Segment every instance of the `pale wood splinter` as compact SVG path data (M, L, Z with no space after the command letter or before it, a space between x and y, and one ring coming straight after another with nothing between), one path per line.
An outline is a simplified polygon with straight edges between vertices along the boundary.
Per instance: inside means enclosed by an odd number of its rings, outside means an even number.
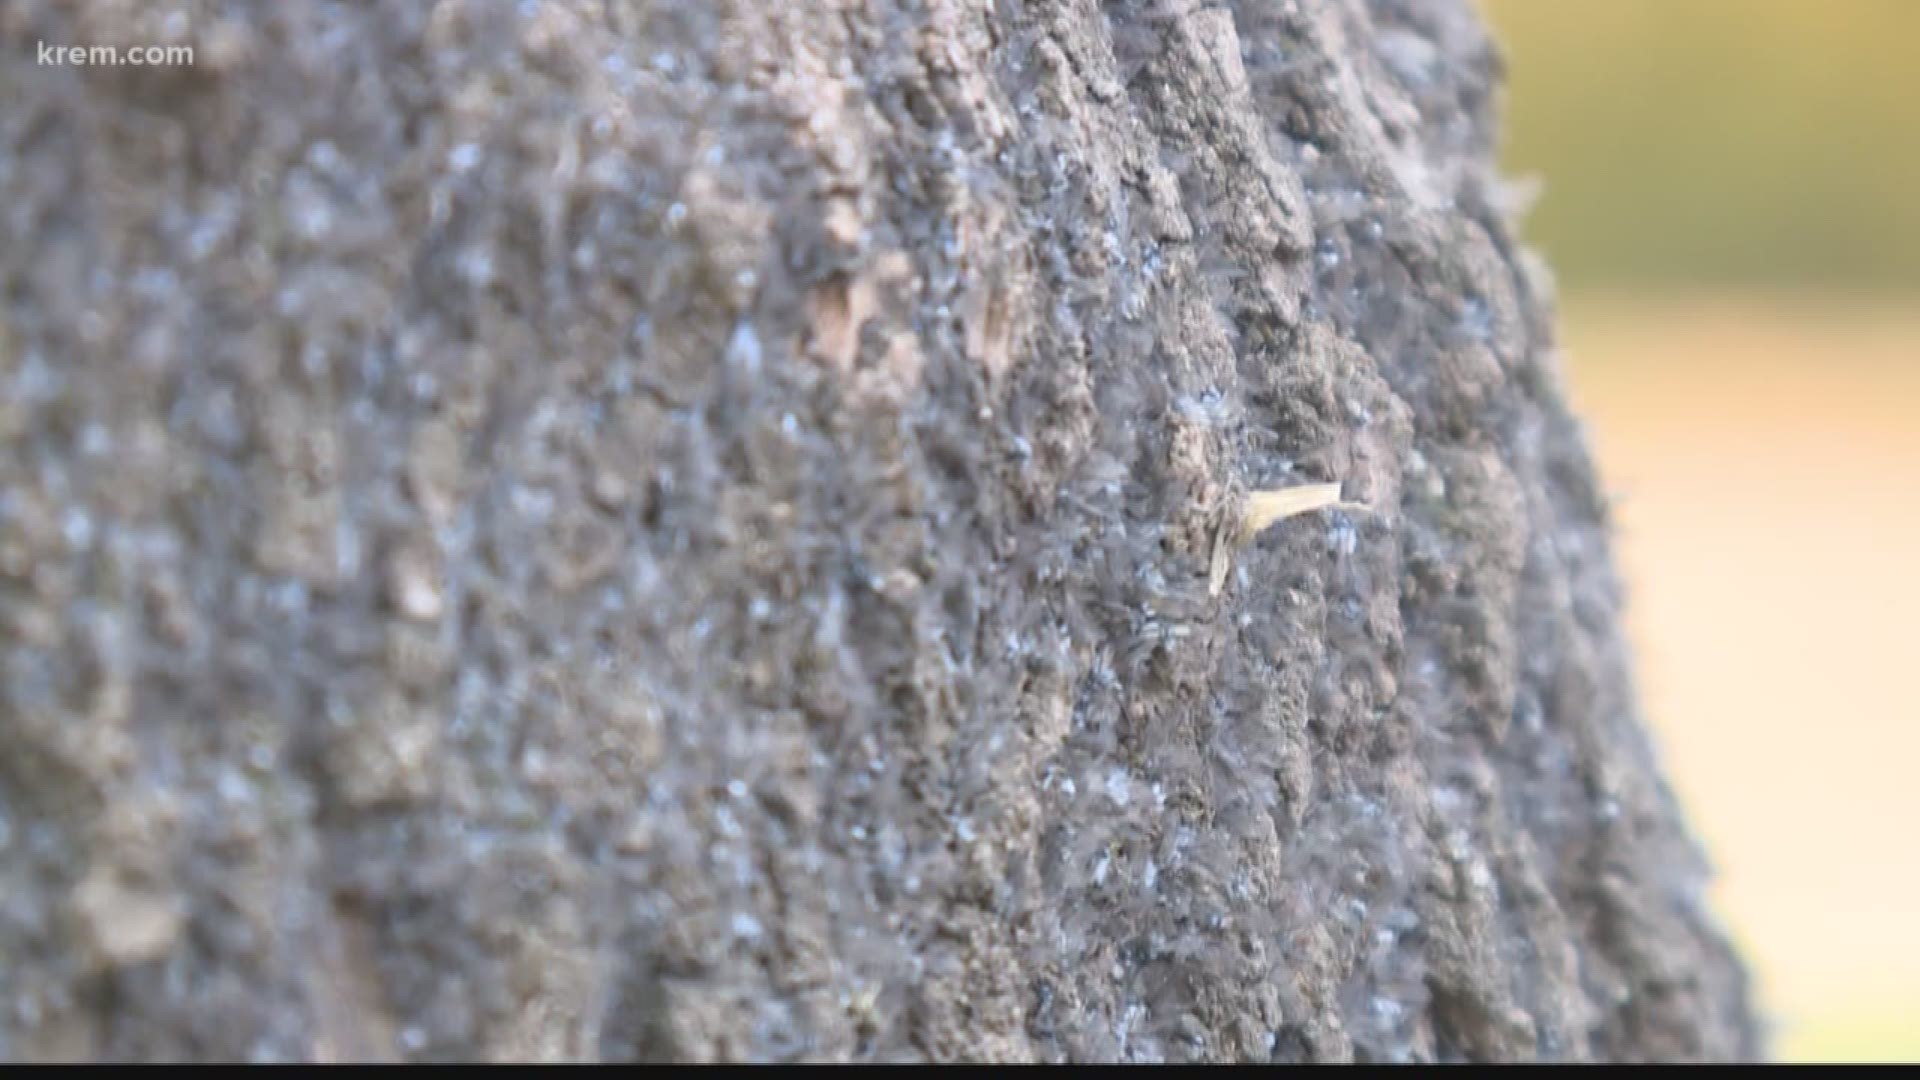
M1331 508L1366 509L1365 505L1341 502L1341 483L1333 482L1250 492L1246 498L1236 528L1229 522L1223 522L1215 537L1210 566L1209 595L1217 596L1224 586L1230 567L1233 552L1249 543L1266 528L1284 519L1321 509Z

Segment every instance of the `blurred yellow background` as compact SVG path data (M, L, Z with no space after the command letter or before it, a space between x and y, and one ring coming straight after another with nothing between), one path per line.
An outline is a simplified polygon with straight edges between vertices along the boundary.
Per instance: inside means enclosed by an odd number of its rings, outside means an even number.
M1509 61L1506 169L1545 182L1526 231L1554 267L1562 288L1561 341L1576 395L1617 509L1642 697L1683 802L1718 868L1716 903L1752 963L1780 1057L1790 1060L1920 1060L1920 702L1909 686L1920 670L1920 233L1920 6L1915 0L1481 0Z

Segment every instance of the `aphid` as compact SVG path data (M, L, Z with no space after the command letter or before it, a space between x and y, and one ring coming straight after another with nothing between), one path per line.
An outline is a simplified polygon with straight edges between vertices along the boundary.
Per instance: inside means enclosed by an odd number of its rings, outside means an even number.
M1316 510L1335 507L1365 510L1365 505L1341 502L1341 483L1333 482L1250 492L1244 501L1236 525L1231 514L1224 517L1215 535L1209 575L1209 596L1217 596L1223 588L1230 568L1233 553L1247 544L1268 527L1284 519Z
M1130 669L1145 663L1158 649L1167 648L1191 635L1192 627L1181 623L1166 622L1153 615L1148 615L1136 622L1125 653L1124 663Z

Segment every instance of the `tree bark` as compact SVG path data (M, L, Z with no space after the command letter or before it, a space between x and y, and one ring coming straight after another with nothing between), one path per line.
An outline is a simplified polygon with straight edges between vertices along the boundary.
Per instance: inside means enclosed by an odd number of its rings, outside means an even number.
M1701 900L1706 876L1637 714L1601 490L1560 381L1547 276L1515 241L1514 198L1493 170L1500 57L1466 4L1452 0L926 0L213 4L20 2L0 6L0 659L0 1057L11 1059L663 1059L1424 1060L1753 1058L1764 1050L1741 967ZM36 45L192 45L190 66L37 64ZM1250 524L1263 493L1330 482L1339 501Z

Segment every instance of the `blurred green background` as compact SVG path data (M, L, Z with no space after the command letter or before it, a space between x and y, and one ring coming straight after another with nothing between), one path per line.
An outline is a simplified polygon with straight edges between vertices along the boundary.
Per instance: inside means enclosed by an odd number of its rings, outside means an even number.
M1641 697L1682 800L1718 871L1714 902L1750 960L1778 1056L1790 1060L1920 1060L1920 700L1910 682L1920 665L1920 0L1480 0L1508 59L1506 171L1544 183L1524 231L1553 267L1561 289L1560 342L1573 391L1616 505Z
M1878 291L1920 288L1920 2L1905 0L1484 0L1510 61L1507 162L1516 172L1544 172L1554 194L1537 209L1531 232L1569 287L1754 286Z

